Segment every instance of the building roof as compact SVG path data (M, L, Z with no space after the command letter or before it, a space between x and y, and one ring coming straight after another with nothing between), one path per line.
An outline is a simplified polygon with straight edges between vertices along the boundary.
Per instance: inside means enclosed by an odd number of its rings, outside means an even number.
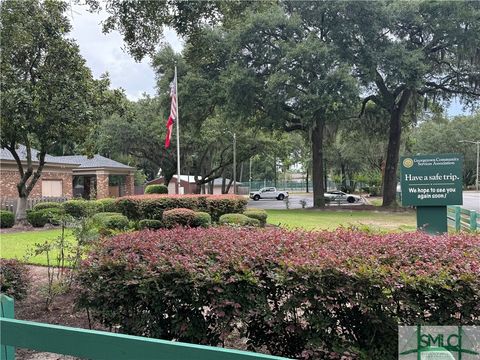
M93 168L111 168L130 169L134 168L129 166L113 160L97 154L92 157L93 158L89 158L83 155L61 156L57 156L53 157L62 161L67 161L79 164L78 168L82 169Z
M129 169L133 169L132 167L110 159L97 154L90 158L83 155L61 156L54 156L47 154L45 157L46 164L52 163L53 164L63 164L75 166L75 167L80 169L97 168L106 168ZM0 160L7 160L16 161L9 150L0 147ZM21 161L26 161L26 147L23 145L17 145L17 152ZM38 150L34 149L31 149L33 161L38 161Z
M71 165L79 165L80 163L65 159L61 159L61 158L46 154L45 158L45 162L48 163L62 164ZM9 150L0 147L0 160L8 160L15 161L14 157ZM23 145L18 145L16 149L18 155L21 161L27 161L27 156L26 147ZM32 160L36 162L38 159L38 155L39 151L32 148L31 151Z

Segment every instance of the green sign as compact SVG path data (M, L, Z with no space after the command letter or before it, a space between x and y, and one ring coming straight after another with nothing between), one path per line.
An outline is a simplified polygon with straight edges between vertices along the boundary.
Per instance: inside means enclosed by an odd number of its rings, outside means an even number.
M435 154L431 155L423 155L407 157L402 157L400 166L401 168L401 193L403 206L435 206L458 205L463 204L462 191L463 157L458 154Z

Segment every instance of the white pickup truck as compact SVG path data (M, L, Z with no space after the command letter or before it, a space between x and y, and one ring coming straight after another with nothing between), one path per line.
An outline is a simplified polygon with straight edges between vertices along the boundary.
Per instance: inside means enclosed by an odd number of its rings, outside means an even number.
M261 199L272 199L283 200L290 195L288 193L287 191L279 191L274 187L264 187L266 188L261 188L260 190L252 192L251 191L249 197L255 201L257 201Z

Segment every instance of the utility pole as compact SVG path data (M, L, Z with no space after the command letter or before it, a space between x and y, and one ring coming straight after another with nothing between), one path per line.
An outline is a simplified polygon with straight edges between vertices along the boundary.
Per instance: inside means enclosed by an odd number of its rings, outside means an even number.
M236 133L233 133L233 168L234 186L234 194L237 194L237 189L236 178L237 180L236 171Z
M476 151L477 149L476 158L476 191L479 191L479 177L480 151L480 140L473 141L471 140L461 140L458 142L465 143L471 143L476 144Z

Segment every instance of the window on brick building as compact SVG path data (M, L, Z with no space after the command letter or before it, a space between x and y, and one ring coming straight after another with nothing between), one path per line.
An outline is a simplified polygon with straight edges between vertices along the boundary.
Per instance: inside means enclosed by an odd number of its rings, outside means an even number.
M62 197L63 193L62 180L42 180L42 197Z

